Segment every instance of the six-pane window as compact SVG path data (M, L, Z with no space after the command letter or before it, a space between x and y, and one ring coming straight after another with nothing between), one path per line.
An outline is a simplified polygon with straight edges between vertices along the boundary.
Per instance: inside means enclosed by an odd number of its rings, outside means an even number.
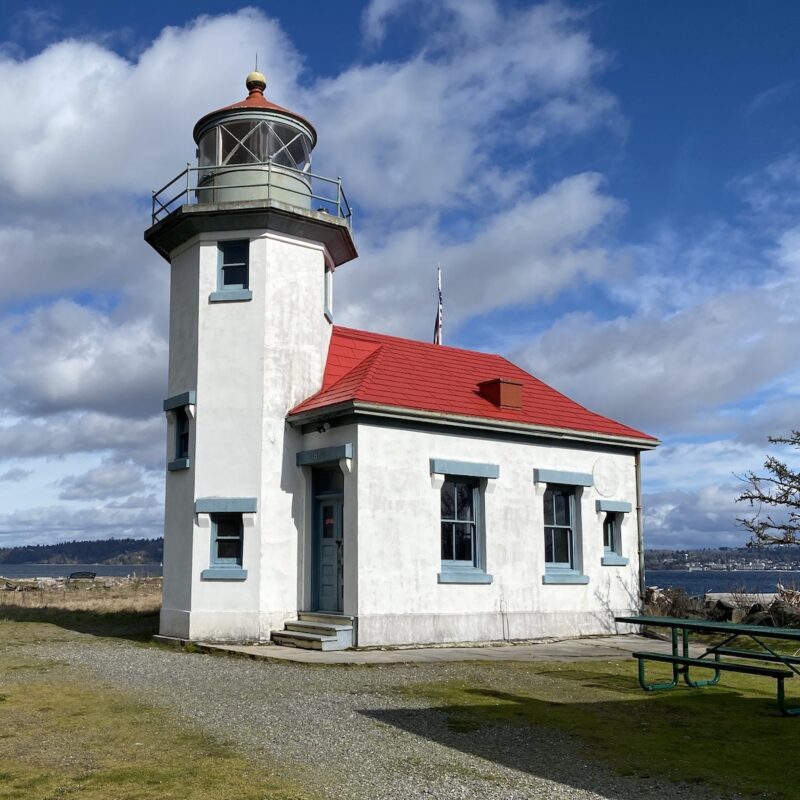
M242 566L243 536L242 514L233 513L216 513L211 515L211 521L214 528L214 536L212 548L212 565Z
M448 564L470 566L476 565L477 537L477 523L476 514L478 487L477 479L462 477L447 476L441 488L441 559Z
M247 289L249 284L249 241L235 241L233 242L224 242L219 244L220 256L220 281L219 290Z
M189 457L189 419L185 407L175 408L176 434L175 459L185 459Z
M545 559L547 568L558 568L573 569L575 564L574 519L574 508L575 492L574 487L554 485L547 487L544 495Z

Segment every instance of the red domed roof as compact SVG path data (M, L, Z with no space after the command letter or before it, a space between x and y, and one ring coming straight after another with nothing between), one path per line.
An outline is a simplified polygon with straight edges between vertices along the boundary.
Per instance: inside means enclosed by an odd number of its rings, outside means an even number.
M212 117L237 111L263 110L270 111L293 118L301 123L309 129L312 135L312 147L316 145L317 137L316 130L308 120L296 113L271 102L264 97L264 90L266 86L262 76L258 79L253 80L253 76L261 74L252 72L248 77L247 86L249 93L247 97L240 101L208 113L199 120L194 127L193 134L195 142L199 141L199 133Z

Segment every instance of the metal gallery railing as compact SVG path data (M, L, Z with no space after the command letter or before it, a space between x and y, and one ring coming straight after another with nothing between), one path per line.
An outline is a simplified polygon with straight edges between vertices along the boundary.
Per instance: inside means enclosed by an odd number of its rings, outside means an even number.
M241 190L243 195L257 191L260 199L265 200L290 198L289 204L302 208L325 212L344 220L352 231L353 211L346 197L340 176L334 179L274 163L271 159L267 161L233 165L194 167L187 163L184 170L160 189L152 192L152 207L151 224L156 224L182 205L212 202L220 195L224 196L231 190ZM217 179L231 173L246 173L248 182L236 183L218 183ZM295 183L303 188L293 188L289 183Z

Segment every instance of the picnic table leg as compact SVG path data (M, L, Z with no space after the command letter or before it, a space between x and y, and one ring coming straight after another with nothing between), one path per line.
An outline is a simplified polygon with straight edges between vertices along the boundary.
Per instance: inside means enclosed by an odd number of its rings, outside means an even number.
M638 677L640 686L646 691L657 691L670 689L675 687L678 682L681 669L679 665L674 662L672 666L672 681L668 683L656 683L648 684L645 678L645 667L644 663L645 659L638 658ZM671 634L672 652L673 656L678 656L678 649L677 630L672 627Z
M800 707L786 707L785 696L784 677L777 677L777 699L779 708L782 714L789 716L793 716L800 715Z
M718 684L720 679L721 673L719 669L715 669L713 678L697 681L694 680L689 677L689 666L683 668L683 675L685 683L692 688L699 688L705 686ZM684 628L682 631L683 656L689 658L688 630ZM719 661L719 656L716 652L714 661ZM713 668L711 662L708 668Z

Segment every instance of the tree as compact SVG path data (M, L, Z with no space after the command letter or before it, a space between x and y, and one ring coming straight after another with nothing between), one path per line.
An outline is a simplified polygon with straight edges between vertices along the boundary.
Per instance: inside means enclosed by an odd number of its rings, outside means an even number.
M756 511L751 517L737 518L738 523L751 532L752 537L747 546L757 546L767 544L800 544L800 471L793 470L775 456L767 456L764 466L767 475L758 475L753 472L745 473L742 479L749 487L737 498L737 502L748 502ZM800 450L800 430L793 430L789 437L769 437L770 443L790 445Z

